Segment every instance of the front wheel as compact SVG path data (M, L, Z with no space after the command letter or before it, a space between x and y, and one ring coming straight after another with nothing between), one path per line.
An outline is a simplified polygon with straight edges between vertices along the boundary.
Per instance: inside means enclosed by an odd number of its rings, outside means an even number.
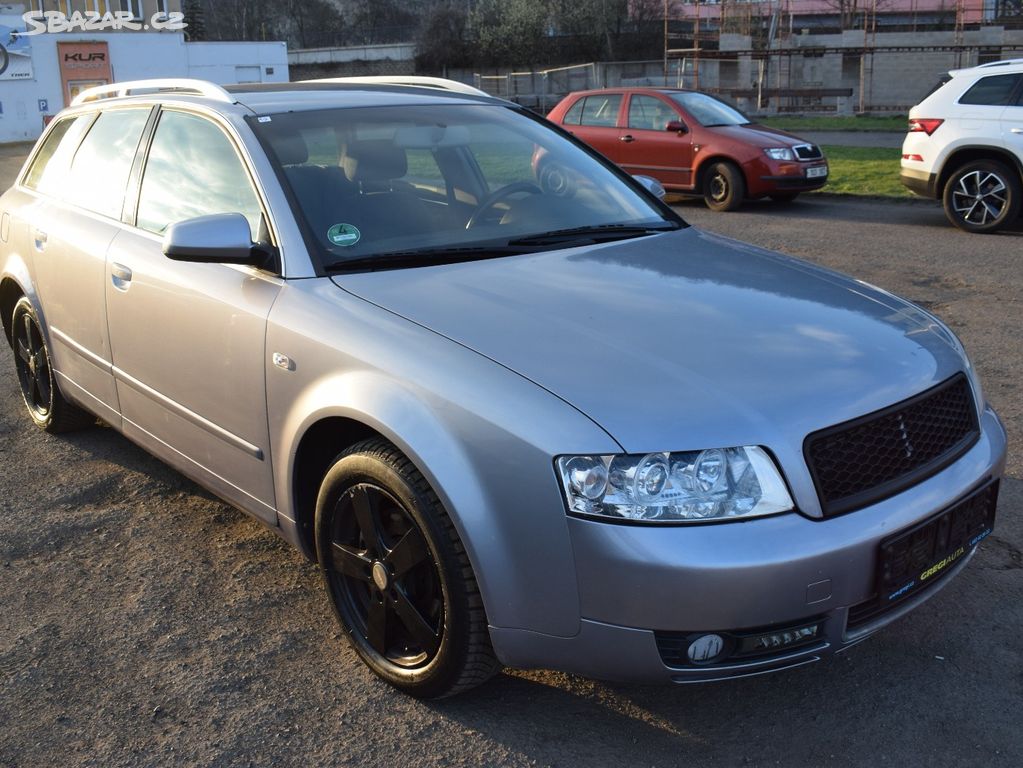
M944 188L943 202L946 215L951 223L962 230L973 233L993 233L1017 217L1020 210L1021 187L1018 175L1008 167L998 162L985 160L964 164L950 176Z
M81 429L93 425L96 421L95 417L66 401L57 386L50 358L41 328L31 302L23 296L14 307L11 324L11 337L17 373L25 404L34 423L43 430L54 434Z
M452 695L481 684L500 669L490 643L487 621L476 581L464 548L442 504L415 466L393 445L379 438L362 442L341 454L327 473L320 490L316 512L316 547L325 585L338 618L357 654L379 677L408 694L423 698L437 698Z
M709 168L704 178L703 194L706 205L713 211L733 211L740 207L744 200L746 192L746 184L741 170L731 163L727 162L718 162Z

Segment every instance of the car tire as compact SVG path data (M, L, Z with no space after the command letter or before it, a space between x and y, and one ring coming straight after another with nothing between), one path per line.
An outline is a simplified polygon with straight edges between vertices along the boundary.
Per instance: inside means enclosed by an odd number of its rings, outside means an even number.
M745 199L746 186L742 171L730 162L718 162L711 166L704 175L703 192L704 199L708 208L715 211L733 211L740 207Z
M1021 202L1021 186L1019 177L1012 169L997 161L985 160L967 163L955 170L948 179L944 187L943 202L946 215L951 223L962 230L973 233L993 233L1018 216Z
M11 323L11 339L17 374L26 406L33 421L38 427L51 434L63 433L82 429L96 424L96 417L65 400L58 388L49 353L41 327L31 302L23 296L14 307Z
M800 194L799 192L776 192L769 195L772 201L782 204L792 203Z
M338 455L322 482L316 506L315 531L317 553L325 586L337 617L355 651L377 676L399 689L418 698L438 698L456 694L483 683L501 669L491 646L487 619L473 571L453 523L429 484L408 458L385 439L369 439Z

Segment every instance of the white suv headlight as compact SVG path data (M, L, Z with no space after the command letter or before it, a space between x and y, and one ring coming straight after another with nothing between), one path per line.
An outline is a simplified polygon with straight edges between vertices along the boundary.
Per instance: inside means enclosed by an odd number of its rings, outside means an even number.
M557 467L568 508L572 513L620 520L679 523L737 519L768 515L792 510L793 503L782 477L769 455L761 447L748 446L708 450L637 455L567 456L557 458Z

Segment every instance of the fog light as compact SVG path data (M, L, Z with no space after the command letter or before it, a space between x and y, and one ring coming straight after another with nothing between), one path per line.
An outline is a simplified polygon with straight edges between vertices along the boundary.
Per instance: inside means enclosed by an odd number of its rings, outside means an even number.
M820 624L814 624L801 627L755 635L744 638L739 653L763 653L781 650L813 641L819 636Z
M690 644L687 652L689 660L695 664L707 663L713 661L722 651L724 647L724 641L721 636L714 634L708 634L699 637Z

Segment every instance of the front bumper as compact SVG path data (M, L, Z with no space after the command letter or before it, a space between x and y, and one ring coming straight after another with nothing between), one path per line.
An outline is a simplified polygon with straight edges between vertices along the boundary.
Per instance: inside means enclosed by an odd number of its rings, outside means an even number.
M970 557L963 557L941 580L873 619L849 628L849 610L871 597L879 541L951 506L986 481L999 479L1005 466L1006 434L995 413L988 408L982 416L980 439L963 457L936 475L895 496L863 509L831 519L811 519L795 513L741 522L657 528L568 519L580 592L581 630L575 637L559 638L518 629L490 628L497 657L509 667L551 667L596 678L637 682L696 682L751 675L812 663L854 645L927 600L964 568ZM808 620L822 621L822 631L812 644L771 656L699 667L668 665L658 647L658 634L735 631L754 628L792 626Z

